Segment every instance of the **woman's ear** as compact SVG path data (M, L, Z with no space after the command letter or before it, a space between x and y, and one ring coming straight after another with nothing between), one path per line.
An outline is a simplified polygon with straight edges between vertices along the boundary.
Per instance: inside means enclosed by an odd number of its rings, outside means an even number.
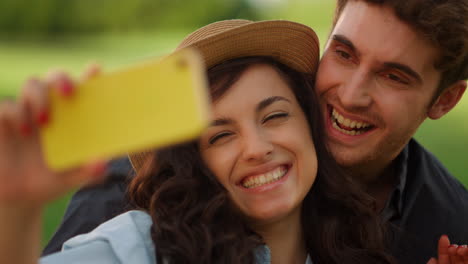
M439 119L455 107L462 97L467 87L467 81L463 80L459 80L443 91L429 109L428 112L428 117L432 119Z

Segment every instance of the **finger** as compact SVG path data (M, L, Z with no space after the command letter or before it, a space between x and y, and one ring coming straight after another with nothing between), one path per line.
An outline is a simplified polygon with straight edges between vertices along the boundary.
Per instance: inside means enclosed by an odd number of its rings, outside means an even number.
M438 264L437 260L435 258L431 258L427 263L428 264Z
M80 77L80 82L88 81L89 80L101 74L102 70L100 65L96 63L92 63L88 65L85 70Z
M463 246L459 246L456 253L462 260L462 262L460 263L467 264L468 264L468 250L467 245L461 245Z
M448 264L450 263L449 250L450 242L448 236L444 235L442 235L438 242L438 263L441 264Z
M11 103L9 108L8 106L8 121L14 129L16 133L19 133L26 137L32 134L32 125L28 122L26 118L26 114L22 109L20 105L16 103Z
M28 197L22 198L29 203L40 205L53 200L74 189L79 188L87 184L96 182L102 177L105 167L104 162L95 162L58 173L51 171L46 168L44 169L52 173L45 173L44 175L48 174L49 177L46 177L42 180L30 181L31 191L29 197L34 197L34 200L28 200ZM23 193L27 193L27 191L23 191Z
M15 103L9 100L8 101L4 101L0 102L0 129L2 134L8 133L9 132L14 131L14 127L15 127L13 119L16 118L13 116L15 116L13 108L15 104Z
M24 137L28 137L32 135L33 131L33 127L35 127L35 126L32 122L31 118L29 118L28 111L24 105L16 104L16 108L18 119L17 127L19 131Z
M75 83L72 78L69 74L61 70L51 70L46 76L46 81L49 88L56 89L59 93L60 94L65 97L71 96L74 94L75 88Z
M452 264L461 264L463 260L457 254L458 245L454 244L452 244L448 249L449 256L450 262Z
M3 126L2 133L9 132L16 134L21 134L26 137L32 134L32 125L26 120L26 115L19 104L11 101L3 101L1 108L1 117L0 117Z
M41 125L45 125L49 120L49 104L48 91L45 82L41 81L36 78L32 78L26 82L23 88L19 99L19 103L21 107L21 110L24 115L25 120L33 122L33 124Z

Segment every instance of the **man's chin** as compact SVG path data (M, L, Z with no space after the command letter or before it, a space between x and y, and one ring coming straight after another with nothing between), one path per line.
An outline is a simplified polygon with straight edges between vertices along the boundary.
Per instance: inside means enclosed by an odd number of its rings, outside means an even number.
M368 151L364 151L359 149L348 150L341 148L336 148L330 147L330 151L337 162L342 168L349 172L354 174L358 172L362 172L374 170L372 168L376 167L378 162L375 154L369 153Z
M341 153L337 155L333 153L333 155L335 158L335 159L339 165L341 167L344 169L350 169L356 167L361 167L367 163L369 162L366 162L355 155L344 155Z

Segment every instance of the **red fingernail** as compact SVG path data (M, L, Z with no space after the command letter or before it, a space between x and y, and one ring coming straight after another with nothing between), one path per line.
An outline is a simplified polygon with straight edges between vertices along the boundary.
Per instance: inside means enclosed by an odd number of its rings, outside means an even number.
M49 116L48 111L42 111L39 115L37 120L38 124L42 126L43 125L47 124L49 120Z
M30 126L26 124L22 124L20 128L21 132L23 136L28 136L31 134L31 130L32 131Z
M452 244L448 247L450 248L457 247L458 249L458 245L456 244Z
M63 79L60 81L60 85L59 88L62 94L62 95L67 96L71 95L73 92L74 87L73 86L72 82L67 79Z
M99 177L106 172L107 168L107 164L105 163L101 164L100 164L96 166L95 171L97 177Z

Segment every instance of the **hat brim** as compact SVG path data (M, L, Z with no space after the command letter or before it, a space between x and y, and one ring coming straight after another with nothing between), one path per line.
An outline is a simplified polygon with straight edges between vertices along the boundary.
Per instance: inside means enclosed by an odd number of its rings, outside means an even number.
M211 34L205 31L213 31L212 27L207 26L197 31L193 34L186 38L178 48L193 47L197 48L201 52L207 67L208 68L226 60L249 56L267 56L272 57L282 63L300 72L315 73L318 65L319 57L319 42L316 34L310 27L294 22L283 20L271 20L267 21L251 22L228 29L217 34ZM204 35L208 35L208 37L200 37ZM220 26L227 26L223 24Z

